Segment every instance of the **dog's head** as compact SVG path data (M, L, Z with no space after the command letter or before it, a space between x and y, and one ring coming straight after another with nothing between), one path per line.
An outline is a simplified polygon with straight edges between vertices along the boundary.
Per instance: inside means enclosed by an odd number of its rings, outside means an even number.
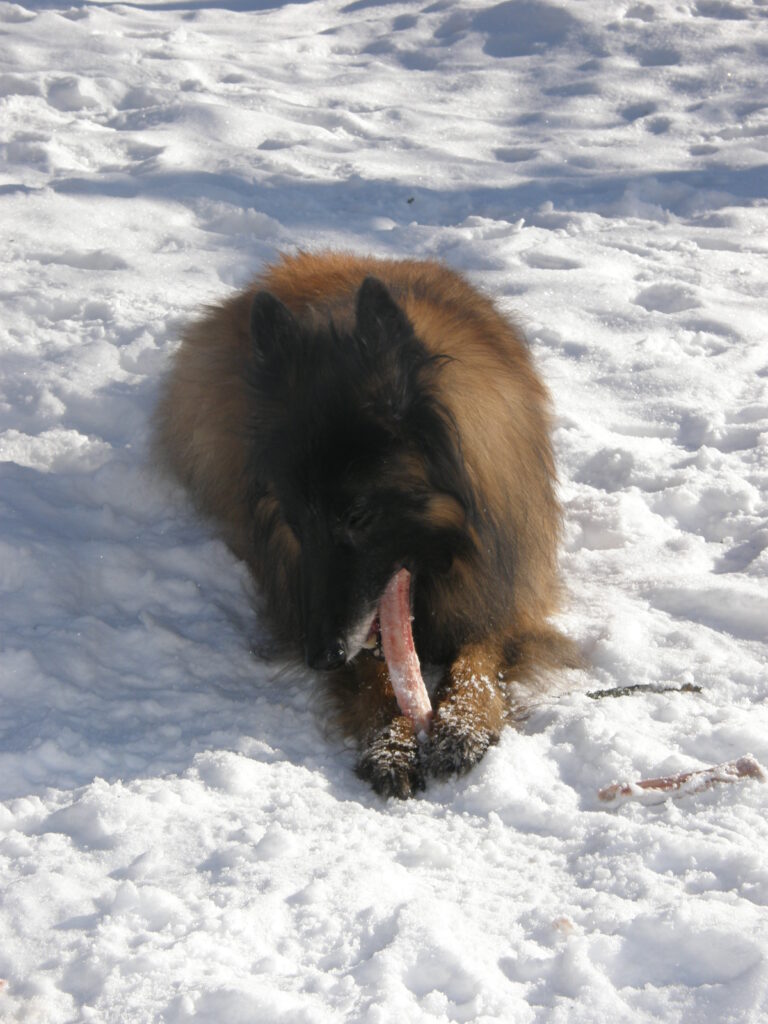
M307 663L317 669L332 669L355 657L371 630L380 597L393 574L402 567L408 568L417 587L422 577L447 572L455 556L471 544L472 492L465 472L457 429L439 398L439 378L444 358L432 355L415 334L412 324L381 281L369 276L358 289L353 329L339 332L332 322L310 328L268 291L255 294L251 310L254 404L254 476L277 500L283 518L298 539L300 550L300 612Z

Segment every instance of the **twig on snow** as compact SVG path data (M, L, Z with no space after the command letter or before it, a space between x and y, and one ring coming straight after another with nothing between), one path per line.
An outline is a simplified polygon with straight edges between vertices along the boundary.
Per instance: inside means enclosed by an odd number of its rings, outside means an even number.
M636 684L624 687L591 691L586 692L586 696L595 700L607 697L619 697L643 693L702 693L702 688L697 685L686 683L679 687L654 684Z

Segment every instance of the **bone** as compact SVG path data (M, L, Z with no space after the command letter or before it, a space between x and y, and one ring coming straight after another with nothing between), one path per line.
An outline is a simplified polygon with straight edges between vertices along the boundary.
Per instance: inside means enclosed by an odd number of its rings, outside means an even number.
M641 780L631 783L616 783L598 790L598 796L600 800L608 802L623 798L641 797L643 791L657 791L671 795L687 795L700 792L720 783L731 783L750 778L765 782L767 778L766 771L752 755L745 755L737 760L702 769L683 772L673 775Z
M382 646L395 696L401 713L412 720L416 736L428 734L432 718L432 706L422 677L418 656L414 647L410 609L410 573L402 568L389 582L379 604L379 612Z

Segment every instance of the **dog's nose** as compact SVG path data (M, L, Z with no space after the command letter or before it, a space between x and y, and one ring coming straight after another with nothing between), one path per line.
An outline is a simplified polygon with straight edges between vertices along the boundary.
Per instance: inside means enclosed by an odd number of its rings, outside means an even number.
M340 639L336 639L328 647L324 647L314 652L307 651L307 662L310 667L316 670L323 671L327 671L335 669L344 664L346 660L346 650L344 642Z

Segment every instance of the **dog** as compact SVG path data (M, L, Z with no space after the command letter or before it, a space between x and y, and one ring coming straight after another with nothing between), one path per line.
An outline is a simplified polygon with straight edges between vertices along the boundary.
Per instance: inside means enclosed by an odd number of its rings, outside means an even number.
M405 798L422 788L428 778L466 772L480 760L512 716L521 687L545 689L553 669L579 663L574 647L549 621L560 600L557 554L561 525L550 436L550 401L520 330L463 277L439 262L380 259L339 252L284 254L245 289L211 308L186 328L161 394L155 421L156 447L163 465L187 489L199 511L214 521L234 553L246 562L260 590L274 637L324 675L333 719L359 746L358 772L378 793ZM420 661L441 667L431 731L426 739L398 709L386 664L374 652L377 603L395 572L409 571L413 637Z

